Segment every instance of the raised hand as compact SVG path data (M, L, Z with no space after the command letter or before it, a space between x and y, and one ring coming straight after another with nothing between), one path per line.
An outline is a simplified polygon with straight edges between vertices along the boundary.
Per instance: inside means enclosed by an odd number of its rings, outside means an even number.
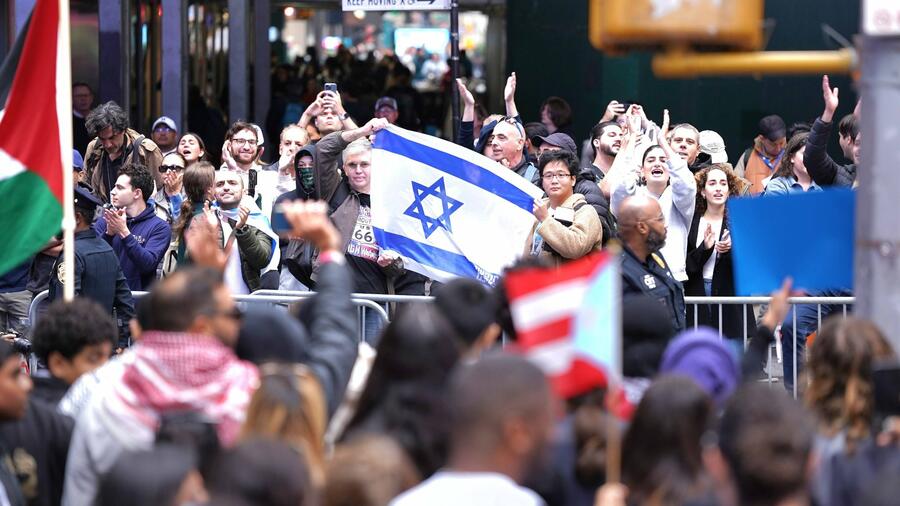
M611 100L607 106L601 121L611 121L618 115L626 113L626 106L622 104L615 100Z
M463 82L462 79L457 78L456 81L459 94L463 102L466 107L475 105L475 101L474 97Z
M365 135L370 135L382 129L387 128L390 124L387 119L381 118L374 118L370 120L362 127L365 131Z
M240 170L235 160L231 151L231 141L227 139L223 145L222 152L222 160L228 169L234 171L238 171Z
M705 249L710 249L716 244L716 240L714 232L712 228L711 224L707 223L706 231L705 229L704 234L704 245Z
M237 229L241 229L246 225L249 218L250 213L250 209L242 204L238 210L238 220L235 227Z
M777 326L783 322L790 309L790 305L788 300L791 295L792 282L792 278L789 277L784 280L780 289L772 293L767 312L762 319L761 324L774 332Z
M199 265L215 268L219 270L224 270L228 260L228 252L221 247L221 240L219 235L218 222L215 211L211 210L207 201L204 207L203 215L194 218L185 232L186 249L192 262Z
M834 114L839 104L839 89L836 87L832 89L827 75L823 75L822 84L823 97L825 106L821 119L825 122L831 122Z
M662 126L660 130L660 139L666 139L669 131L670 121L669 113L668 109L664 109L663 119ZM667 141L665 144L668 145Z
M512 72L508 78L504 90L504 100L507 102L514 101L517 83L516 73Z

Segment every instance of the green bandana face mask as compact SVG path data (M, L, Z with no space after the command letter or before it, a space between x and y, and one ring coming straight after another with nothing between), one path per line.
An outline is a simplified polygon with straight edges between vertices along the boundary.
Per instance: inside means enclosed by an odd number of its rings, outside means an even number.
M300 175L300 180L302 187L305 191L309 193L313 190L314 182L314 172L312 167L299 167Z

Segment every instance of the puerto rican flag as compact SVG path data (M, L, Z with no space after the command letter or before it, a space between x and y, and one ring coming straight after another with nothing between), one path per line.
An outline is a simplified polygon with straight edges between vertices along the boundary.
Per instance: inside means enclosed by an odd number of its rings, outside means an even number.
M526 355L544 370L558 395L568 398L585 393L595 388L607 386L621 377L621 294L618 256L604 251L566 264L557 269L534 268L516 271L506 276L505 284L519 345Z

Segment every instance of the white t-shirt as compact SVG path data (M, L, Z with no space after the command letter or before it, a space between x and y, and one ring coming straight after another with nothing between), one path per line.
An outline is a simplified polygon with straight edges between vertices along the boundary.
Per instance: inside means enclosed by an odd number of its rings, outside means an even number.
M544 506L543 500L532 490L519 486L507 476L497 473L469 473L446 471L440 471L424 482L394 499L389 506Z
M245 295L250 293L249 289L244 281L242 269L239 249L236 243L237 239L235 237L234 243L230 252L224 273L224 284L232 294ZM227 219L221 219L223 233L223 237L227 244L227 239L232 235L232 228Z
M703 244L705 232L707 225L712 225L712 230L714 237L719 238L721 234L722 221L715 222L707 221L705 216L700 218L698 226L697 241L695 246L699 247ZM717 253L714 246L712 252L712 253L704 265L703 270L703 277L705 280L713 278L714 270L717 258Z

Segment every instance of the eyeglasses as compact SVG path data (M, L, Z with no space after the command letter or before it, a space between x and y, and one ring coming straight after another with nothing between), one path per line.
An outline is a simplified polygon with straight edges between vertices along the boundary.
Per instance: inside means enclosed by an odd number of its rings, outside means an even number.
M172 171L177 171L179 172L184 170L184 167L176 165L162 165L158 168L160 173L165 173L171 170Z
M175 131L166 125L161 125L156 127L153 131L156 132L173 132Z
M258 141L254 139L247 139L235 138L231 140L232 144L233 144L239 147L244 145L246 144L252 147L257 145Z
M566 178L573 177L572 174L564 173L558 173L556 174L544 174L542 175L542 179L546 181L550 181L554 179L558 179L561 180Z

